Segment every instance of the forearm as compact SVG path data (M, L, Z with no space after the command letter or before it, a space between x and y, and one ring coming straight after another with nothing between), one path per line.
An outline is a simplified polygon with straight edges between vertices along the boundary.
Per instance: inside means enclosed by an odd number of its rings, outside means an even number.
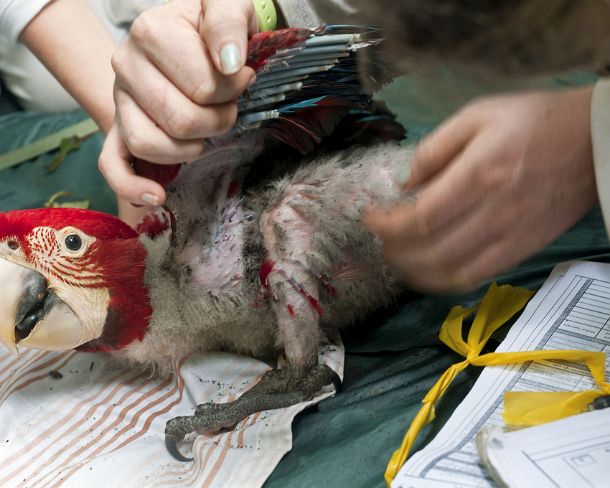
M20 38L45 65L64 87L94 119L106 134L110 128L114 114L114 103L112 94L114 75L110 62L112 54L116 46L114 41L89 6L85 0L62 0L49 3L21 32Z

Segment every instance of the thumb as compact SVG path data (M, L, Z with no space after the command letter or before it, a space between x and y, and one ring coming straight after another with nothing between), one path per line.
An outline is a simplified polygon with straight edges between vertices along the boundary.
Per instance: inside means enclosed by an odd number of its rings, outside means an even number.
M257 32L258 26L252 0L234 0L230 2L223 0L201 0L202 6L203 20L200 30L200 34L206 45L216 68L225 75L230 75L238 72L244 67L247 56L247 46L248 34Z

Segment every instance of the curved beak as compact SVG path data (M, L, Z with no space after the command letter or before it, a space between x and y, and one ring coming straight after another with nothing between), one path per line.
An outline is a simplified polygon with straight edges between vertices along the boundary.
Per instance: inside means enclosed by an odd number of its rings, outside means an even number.
M0 343L11 352L18 354L18 344L30 348L46 350L68 350L80 345L83 332L82 325L70 307L57 297L48 287L47 281L42 274L0 257Z

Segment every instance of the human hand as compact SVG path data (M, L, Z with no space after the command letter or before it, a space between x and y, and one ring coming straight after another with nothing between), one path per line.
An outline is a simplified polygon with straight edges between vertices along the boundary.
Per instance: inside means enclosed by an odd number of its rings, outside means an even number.
M258 26L252 0L175 0L148 10L135 20L126 41L114 54L112 64L116 74L114 97L116 108L115 122L107 138L99 160L99 168L109 184L118 196L138 205L161 205L165 199L165 190L155 182L135 175L129 161L134 157L160 164L171 164L194 160L203 152L203 139L226 132L234 125L237 113L236 99L246 88L254 76L254 71L245 66L248 35L257 31Z
M592 87L562 92L548 92L492 97L473 102L448 120L422 142L416 152L406 190L416 190L416 199L386 210L373 209L365 217L365 224L383 240L385 258L400 271L412 287L433 292L451 292L472 289L484 280L509 269L545 246L578 221L596 202L597 194L593 167L589 117Z

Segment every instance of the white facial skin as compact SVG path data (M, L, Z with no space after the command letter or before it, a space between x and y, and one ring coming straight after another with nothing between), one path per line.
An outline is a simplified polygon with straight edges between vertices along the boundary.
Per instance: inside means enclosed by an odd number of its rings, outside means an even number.
M0 342L11 352L18 353L18 345L30 348L46 350L68 350L90 341L100 336L105 322L109 298L108 291L101 284L101 277L96 273L90 250L96 239L71 226L58 230L39 226L25 237L29 252L27 257L22 244L17 238L8 237L0 241ZM32 283L45 281L47 290L37 290L40 295L39 307L53 294L56 298L47 304L45 312L26 337L18 341L15 332L21 302L26 297L36 302L32 297Z

